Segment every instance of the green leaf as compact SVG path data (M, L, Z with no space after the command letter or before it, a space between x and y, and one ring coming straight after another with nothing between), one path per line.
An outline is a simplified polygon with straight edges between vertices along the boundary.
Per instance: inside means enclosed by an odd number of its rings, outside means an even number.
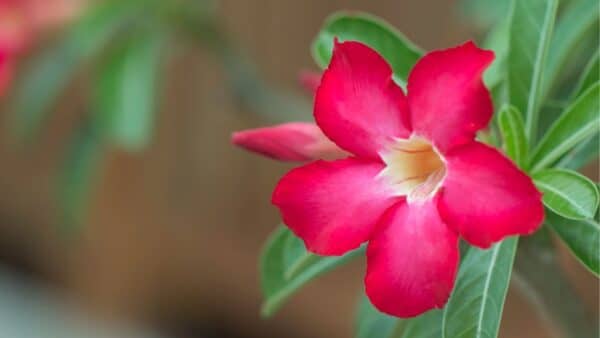
M260 267L262 290L265 299L261 311L263 316L272 316L286 300L306 283L324 273L329 271L359 255L364 253L364 247L355 250L343 256L335 257L326 257L314 256L307 262L305 257L310 257L305 250L299 250L303 245L302 241L295 237L293 233L281 225L272 235L269 239L262 254ZM291 273L290 269L295 269Z
M15 129L20 137L29 139L35 136L47 112L55 103L59 95L65 88L77 68L102 49L115 34L126 25L130 16L132 7L130 1L113 1L96 8L80 19L67 33L63 40L32 60L18 85L15 100Z
M460 9L464 14L465 18L475 22L475 24L480 27L485 28L490 26L496 24L504 18L509 9L510 1L508 0L464 0L460 2Z
M564 168L568 169L577 170L583 167L592 161L597 160L600 154L600 133L595 133L597 134L593 135L586 140L582 142L574 148L567 154L563 156L556 166L560 168Z
M533 179L537 187L544 193L543 197L543 201L547 208L566 218L579 220L593 218L597 210L600 197L598 189L592 181L585 177L573 171L561 169L547 169L534 173Z
M442 327L443 337L448 338L493 338L497 336L509 282L518 241L518 237L512 237L496 244L488 250L483 250L473 247L468 252L460 267L454 290L444 310Z
M323 68L327 67L331 58L334 40L336 36L341 42L350 40L359 41L368 45L380 53L390 64L396 77L402 83L406 83L410 70L423 53L421 49L408 40L405 36L383 20L365 13L347 12L338 12L327 19L323 27L312 44L312 55L318 65Z
M572 58L573 54L586 35L598 31L598 21L600 13L600 3L596 0L577 0L568 4L557 22L556 28L550 44L548 59L545 68L541 92L542 99L545 98L557 81L561 72ZM595 41L599 40L596 36Z
M595 54L591 57L582 74L573 92L572 98L576 98L578 97L594 84L600 80L600 49L598 49Z
M561 159L556 167L578 170L593 160L598 158L600 154L600 133L596 133L580 143L565 155ZM598 49L590 59L580 77L580 78L571 95L572 99L576 99L589 88L599 81L600 81L600 49Z
M506 60L508 56L510 37L510 20L506 19L500 22L487 36L483 44L484 48L493 50L496 57L494 61L485 72L483 77L485 85L494 92L496 88L506 77ZM494 103L499 104L504 103L495 96L494 97Z
M528 146L521 113L514 107L510 106L504 106L499 114L498 121L499 127L503 137L506 154L516 162L519 167L523 167L527 158Z
M600 224L594 220L588 220L578 221L566 219L548 210L546 212L546 221L551 227L565 243L573 253L580 261L584 265L593 273L597 276L600 274L600 256L598 252L600 248Z
M96 174L104 154L104 149L101 136L96 128L87 119L76 131L67 151L67 157L63 164L58 183L58 197L59 205L62 216L60 220L64 225L62 228L68 231L80 226L84 218L88 201L88 197L91 192Z
M441 338L441 333L442 317L443 311L437 309L431 310L414 318L406 319L400 319L381 313L369 302L368 298L363 296L359 305L359 309L356 320L356 338Z
M554 24L558 4L558 0L512 0L509 55L507 61L508 69L508 85L510 102L520 111L525 113L525 125L526 133L530 142L535 141L541 95L540 88L549 44Z
M497 7L493 15L497 18L497 22L487 34L482 44L482 48L493 50L495 54L495 59L485 72L483 78L485 84L492 94L493 99L495 106L500 106L508 103L506 90L507 63L510 41L510 29L511 19L509 15L511 0L489 1L489 4L481 3L477 0L463 1L463 6L487 8L491 6Z
M443 335L441 330L443 311L441 310L435 309L427 312L417 317L405 321L398 333L394 335L394 338L439 338Z
M97 84L97 100L99 119L107 130L107 134L111 141L127 150L134 151L140 150L146 146L151 138L153 129L156 106L157 87L160 70L161 57L164 50L164 36L154 31L149 31L139 35L135 34L114 52L100 70L100 78Z
M387 315L380 312L374 307L366 296L362 296L359 303L356 319L355 338L392 338L392 335L396 327L400 321L398 318Z
M303 271L307 267L321 259L323 257L308 252L300 239L292 235L288 235L285 242L285 246L283 252L283 263L286 268L284 273L284 277L286 280L290 280L294 278Z
M580 142L600 131L600 122L598 118L598 113L600 110L600 82L597 82L587 90L569 107L565 111L556 122L552 126L540 142L534 153L530 166L533 172L538 171L552 164Z

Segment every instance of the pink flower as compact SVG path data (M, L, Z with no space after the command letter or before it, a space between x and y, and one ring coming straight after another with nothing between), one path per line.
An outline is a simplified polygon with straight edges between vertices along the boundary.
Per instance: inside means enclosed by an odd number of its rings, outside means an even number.
M260 128L233 133L232 138L233 143L244 148L281 161L296 161L300 162L321 159L339 159L350 155L338 147L325 136L318 126L313 123L293 122L271 127Z
M0 50L0 98L4 92L5 93L9 86L13 76L13 61L11 57L6 53Z
M22 7L27 15L27 20L35 32L43 33L45 30L59 28L79 16L88 4L89 0L19 0L23 3Z
M331 162L319 160L292 170L281 179L274 191L272 201L280 210L285 224L304 241L308 250L321 255L341 255L367 242L366 293L374 305L383 312L400 317L412 317L445 304L453 288L459 261L458 236L475 246L486 248L508 236L530 234L539 228L544 216L541 196L528 176L497 150L474 140L476 132L486 127L492 116L493 108L489 93L482 82L481 75L494 59L493 52L477 48L472 42L453 48L429 53L416 64L408 79L407 94L393 81L391 68L383 58L367 46L357 42L336 42L331 62L316 93L314 115L319 129L339 147L352 155ZM271 144L277 143L288 150L306 146L303 140L282 132L277 137L267 134ZM276 157L284 152L267 145L268 150L252 149ZM319 158L319 152L308 152L300 160ZM255 133L252 142L256 145L266 133Z
M26 11L24 9L24 3L17 0L0 0L0 50L6 54L14 54L22 52L27 46L31 37L32 31L31 33L32 28L28 23Z
M20 55L26 51L37 37L38 35L43 34L50 29L56 28L70 20L81 11L86 0L0 0L0 97L4 94L12 78L13 69Z

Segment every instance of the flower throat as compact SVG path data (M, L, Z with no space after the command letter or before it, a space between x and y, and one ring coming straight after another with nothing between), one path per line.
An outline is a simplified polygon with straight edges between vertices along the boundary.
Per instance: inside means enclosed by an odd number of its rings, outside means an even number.
M406 195L409 203L428 200L436 193L442 182L446 174L446 170L444 160L432 144L425 139L414 135L407 139L397 139L380 155L385 163L387 167L379 174L391 182L398 195Z

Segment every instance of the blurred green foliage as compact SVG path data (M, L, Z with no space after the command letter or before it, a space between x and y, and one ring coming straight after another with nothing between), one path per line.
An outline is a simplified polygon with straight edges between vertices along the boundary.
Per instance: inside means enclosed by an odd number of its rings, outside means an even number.
M160 109L161 92L163 80L162 72L169 59L170 46L176 42L207 49L221 63L233 96L242 107L273 121L309 119L310 113L309 104L302 98L273 88L263 81L253 65L235 45L219 23L216 10L217 1L208 0L106 0L88 8L79 19L27 63L19 81L13 103L14 111L14 129L19 137L29 143L34 143L57 102L77 75L81 73L90 74L87 85L89 99L84 109L79 128L74 132L58 184L60 209L64 217L61 221L70 229L82 223L89 194L104 154L112 146L127 151L143 151L151 142L157 113Z

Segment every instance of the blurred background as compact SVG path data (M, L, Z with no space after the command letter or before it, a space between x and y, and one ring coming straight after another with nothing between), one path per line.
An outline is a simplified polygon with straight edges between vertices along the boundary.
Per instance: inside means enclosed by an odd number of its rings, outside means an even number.
M230 132L291 119L310 119L312 98L299 87L297 79L299 70L317 70L310 56L309 46L327 16L339 9L362 10L381 16L426 50L448 47L479 36L488 19L484 14L480 21L468 20L457 1L445 0L298 1L256 0L187 1L191 9L182 13L168 4L186 4L185 0L163 1L164 11L177 37L165 43L143 45L141 51L156 50L164 52L160 63L150 57L122 61L133 54L103 51L108 45L76 47L84 55L73 56L70 49L56 51L57 42L71 35L71 23L86 15L90 3L72 0L61 24L46 24L14 58L13 78L3 98L0 155L0 338L62 337L163 337L167 338L352 337L355 306L363 284L364 261L359 259L309 284L291 299L273 319L260 319L261 296L257 264L261 246L279 221L277 210L269 204L272 187L289 166L253 155L230 146ZM160 69L159 74L147 74L154 87L155 112L149 120L122 120L124 137L108 142L101 123L113 125L117 122L97 122L103 104L89 104L104 94L127 89L127 80L104 76L124 62L149 65L150 70ZM538 317L516 288L510 287L500 337L557 337L553 327ZM565 251L561 262L591 311L598 315L598 282ZM49 88L63 88L53 94L43 87L23 97L21 87L50 80ZM153 42L156 26L149 20L149 34L130 38ZM103 54L72 71L74 65L91 54ZM41 17L61 10L48 1ZM0 29L11 25L0 5ZM116 33L124 37L135 24L128 23ZM597 163L584 170L597 179ZM107 83L98 95L92 87L99 83ZM94 40L83 34L80 43ZM153 2L133 1L139 7ZM32 117L19 109L40 114Z

